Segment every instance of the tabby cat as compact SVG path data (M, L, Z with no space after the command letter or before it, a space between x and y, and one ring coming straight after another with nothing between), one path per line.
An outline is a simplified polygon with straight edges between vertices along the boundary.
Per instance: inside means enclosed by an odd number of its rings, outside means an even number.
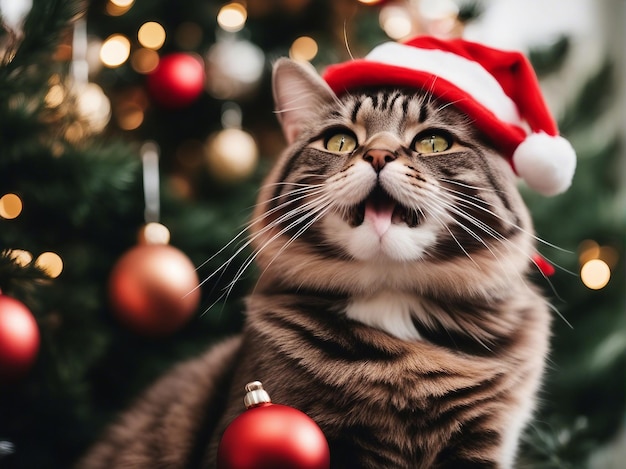
M376 86L335 93L311 67L283 58L275 62L273 80L277 114L289 145L268 176L249 226L260 277L248 300L243 333L211 348L206 354L176 367L140 398L78 465L84 469L123 467L150 468L214 467L219 438L229 423L244 410L242 402L245 383L260 379L275 402L299 408L318 423L329 442L332 468L509 468L514 465L520 435L534 410L548 348L550 316L548 305L529 280L535 251L533 229L510 163L456 106L419 87Z

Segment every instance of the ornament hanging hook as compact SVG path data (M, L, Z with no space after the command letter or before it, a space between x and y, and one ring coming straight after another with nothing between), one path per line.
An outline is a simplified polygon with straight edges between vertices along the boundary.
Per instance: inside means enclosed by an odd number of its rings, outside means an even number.
M159 147L154 141L147 141L142 146L140 150L143 168L143 177L145 204L144 218L146 223L158 223L160 218L160 205Z
M89 67L87 60L87 50L88 46L87 27L85 18L81 17L74 22L72 45L72 52L71 73L74 87L82 87L86 86L88 82Z

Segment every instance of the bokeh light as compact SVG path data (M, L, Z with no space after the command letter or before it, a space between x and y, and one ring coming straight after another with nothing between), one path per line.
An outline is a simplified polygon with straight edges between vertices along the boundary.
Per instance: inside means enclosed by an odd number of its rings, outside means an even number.
M289 55L292 59L302 61L311 61L317 54L319 49L316 41L312 38L308 36L301 36L295 40L292 44L290 48Z
M131 65L133 69L137 72L141 74L147 74L153 71L157 68L159 61L159 57L158 53L154 50L147 48L141 48L135 51L134 51L131 57Z
M108 37L103 43L100 50L100 59L105 66L112 68L120 66L129 58L131 45L129 40L123 35L119 34L115 34Z
M611 274L610 269L606 262L600 259L591 259L582 266L580 274L583 284L590 289L597 290L606 286L610 279Z
M0 199L0 217L7 219L13 219L17 217L21 214L23 206L22 202L19 196L12 193L3 195Z
M233 2L222 7L219 11L217 17L217 21L220 27L225 30L231 32L236 32L242 30L247 19L247 10L242 4Z
M110 0L106 5L105 9L106 13L112 16L120 16L127 12L134 4L134 0Z
M58 277L61 273L63 269L63 262L60 256L53 252L44 252L35 260L35 265L44 271L49 277L54 278Z
M407 10L401 6L393 5L389 5L382 8L379 17L379 23L384 32L392 39L401 39L412 33L412 24L410 16Z
M138 29L138 41L143 47L154 50L157 50L161 48L165 42L166 36L166 32L162 25L156 22L146 22Z
M79 114L89 124L91 132L99 132L103 130L109 122L111 114L111 105L108 98L100 86L94 83L88 83L77 90L77 110Z
M66 91L63 85L59 84L53 84L49 89L45 97L45 102L48 107L53 108L60 106L64 101L66 97Z
M125 103L116 110L115 117L119 127L124 130L135 130L141 126L145 118L145 114L142 108L135 103Z
M32 254L25 250L17 249L6 251L5 252L14 262L20 266L24 267L31 263L33 258Z

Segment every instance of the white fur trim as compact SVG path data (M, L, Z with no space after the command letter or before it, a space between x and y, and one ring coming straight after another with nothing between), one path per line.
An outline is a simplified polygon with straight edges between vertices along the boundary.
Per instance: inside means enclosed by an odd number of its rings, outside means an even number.
M518 146L513 155L513 163L517 173L527 184L532 189L546 196L558 195L568 189L571 184L576 165L576 156L575 151L569 141L559 136L551 136L544 133L535 133L530 135Z
M411 70L426 72L442 78L448 81L469 94L476 100L492 112L499 119L505 122L519 126L522 124L517 107L511 98L507 96L498 81L483 67L479 63L449 52L439 50L421 49L415 47L393 42L387 42L376 47L366 56L366 60L405 68Z

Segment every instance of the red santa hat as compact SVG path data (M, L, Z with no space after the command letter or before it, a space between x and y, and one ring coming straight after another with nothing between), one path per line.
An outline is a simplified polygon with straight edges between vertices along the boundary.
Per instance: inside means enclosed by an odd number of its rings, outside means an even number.
M544 195L554 195L564 192L570 186L576 166L576 154L570 143L559 135L557 125L545 102L535 73L529 61L520 52L500 50L460 39L442 40L427 36L420 36L404 43L390 42L379 45L364 58L330 66L322 76L337 95L356 89L369 86L401 86L427 90L444 102L449 102L471 117L477 128L485 134L493 146L508 158L514 170L531 188Z

